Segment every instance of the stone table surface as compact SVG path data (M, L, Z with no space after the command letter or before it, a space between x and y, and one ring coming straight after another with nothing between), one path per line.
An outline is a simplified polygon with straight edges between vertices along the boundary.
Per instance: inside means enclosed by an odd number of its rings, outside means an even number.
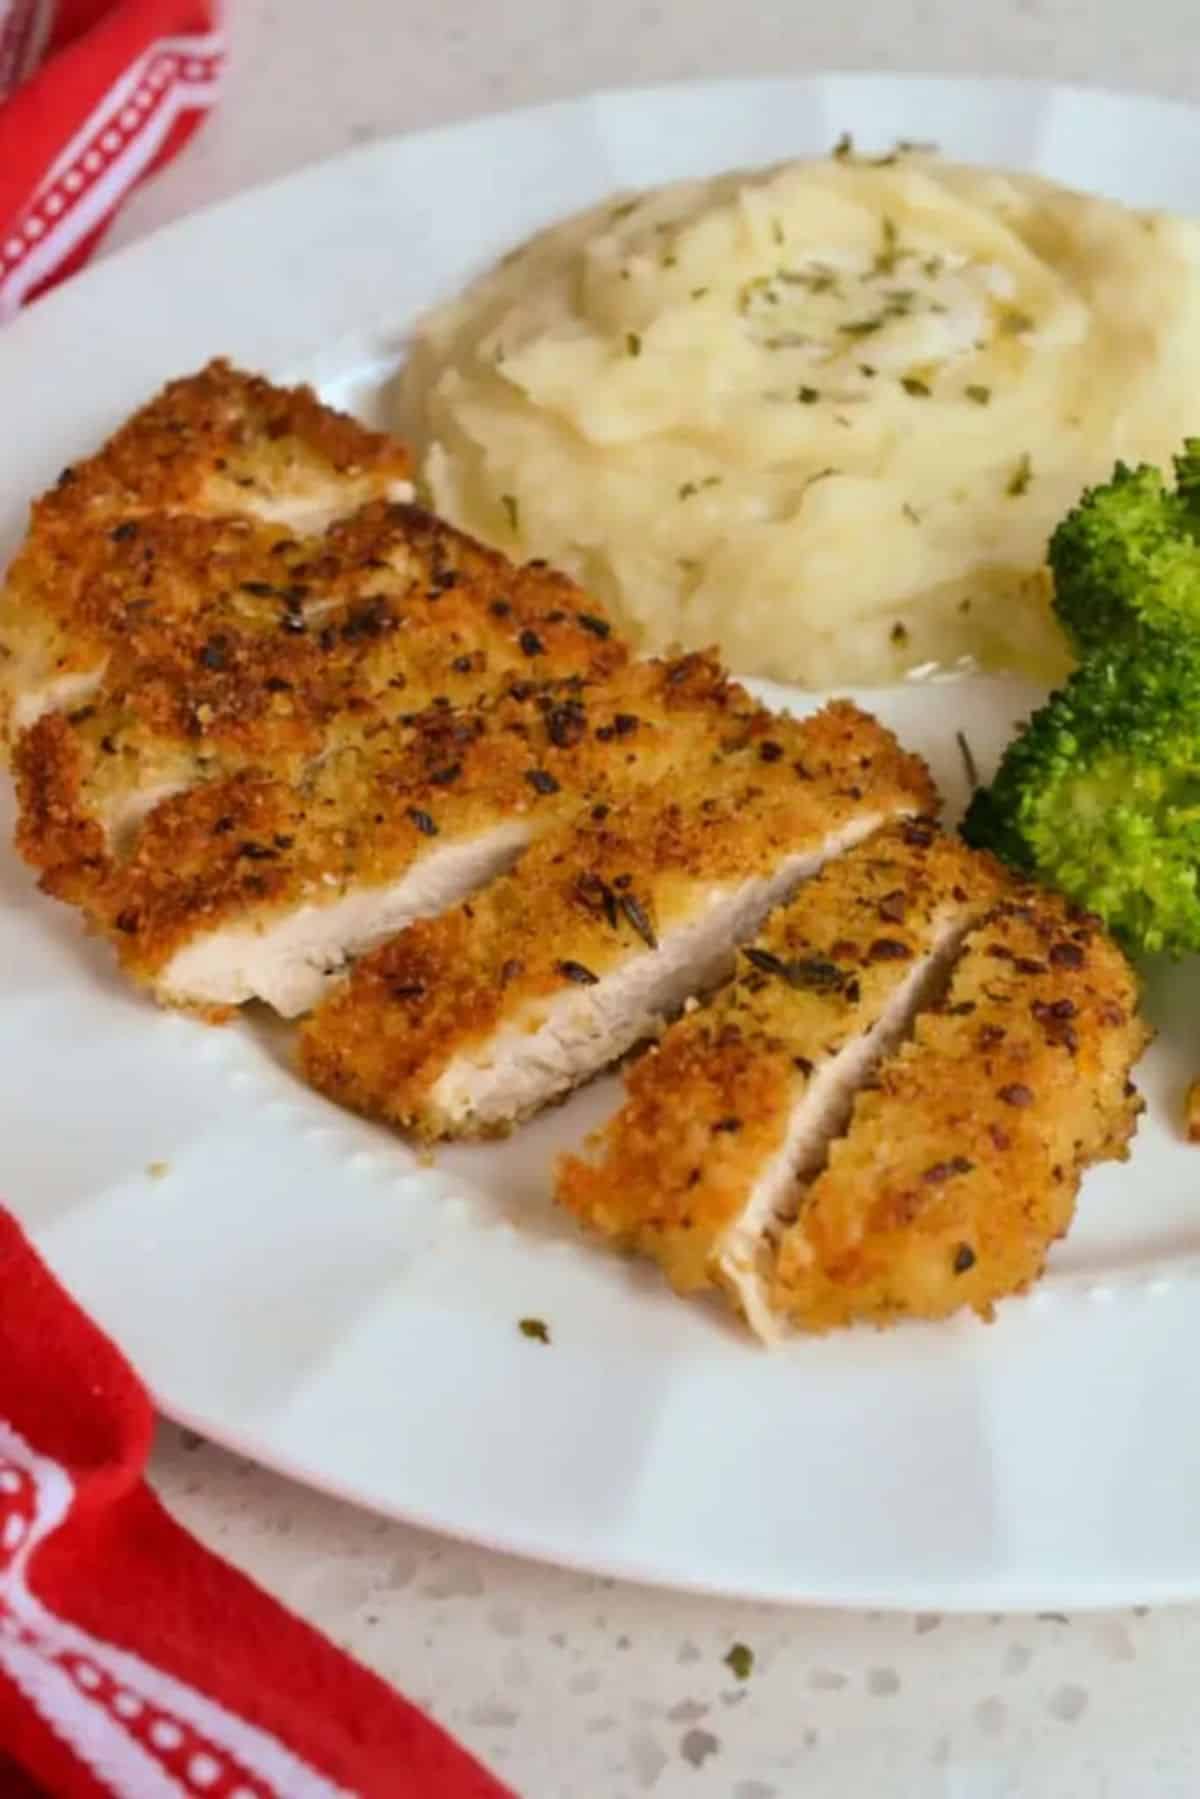
M1200 1737L1193 1670L1200 1664L1200 1609L1063 1617L953 1617L788 1610L671 1595L519 1562L392 1524L308 1491L163 1425L151 1470L163 1497L200 1535L445 1722L527 1799L858 1799L1102 1799L1190 1799L1200 1788ZM109 240L110 248L238 189L372 137L599 87L718 73L844 68L916 69L1032 75L1195 97L1200 89L1200 39L1193 0L996 0L880 0L872 7L816 7L793 0L607 0L599 7L572 0L440 0L436 8L391 0L231 0L233 63L225 104L187 153L132 202ZM754 1650L750 1677L738 1681L724 1660L735 1641Z

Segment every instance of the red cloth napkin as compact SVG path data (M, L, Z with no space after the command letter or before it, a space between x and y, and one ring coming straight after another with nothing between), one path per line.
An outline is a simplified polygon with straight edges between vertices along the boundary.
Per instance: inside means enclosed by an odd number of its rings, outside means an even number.
M142 1479L153 1425L146 1391L120 1353L56 1283L7 1212L0 1208L0 1796L50 1794L55 1799L486 1799L505 1799L505 1791L428 1719L199 1543L170 1517Z
M215 100L226 46L220 27L220 0L0 0L0 324L30 299L87 259L118 207L137 184L177 151Z

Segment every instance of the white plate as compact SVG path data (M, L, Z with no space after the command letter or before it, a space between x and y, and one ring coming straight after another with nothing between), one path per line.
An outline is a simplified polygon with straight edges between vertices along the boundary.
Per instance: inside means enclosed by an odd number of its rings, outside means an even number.
M1150 1008L1162 1034L1142 1073L1151 1108L1131 1164L1087 1179L1076 1225L1032 1298L1005 1303L991 1328L970 1320L758 1350L712 1309L671 1299L653 1275L585 1245L546 1200L548 1159L614 1103L606 1081L502 1147L446 1153L435 1170L300 1086L269 1037L158 1014L113 977L108 956L6 856L0 862L0 1185L54 1266L133 1357L165 1411L269 1464L385 1511L508 1549L645 1579L770 1598L909 1607L1076 1607L1200 1595L1200 1159L1177 1138L1182 1088L1200 1064L1200 992L1192 969L1151 978ZM0 550L17 538L26 500L164 380L220 352L283 376L312 375L331 397L369 406L387 386L412 315L536 226L618 187L826 149L847 128L865 145L932 136L955 156L1027 167L1126 199L1200 211L1200 113L1164 103L998 82L832 77L679 87L590 98L369 147L179 224L71 282L0 335ZM869 702L933 761L953 804L962 795L953 731L964 724L986 769L1029 696L1009 683L972 682L874 694ZM550 1348L521 1336L516 1320L532 1313L550 1324Z

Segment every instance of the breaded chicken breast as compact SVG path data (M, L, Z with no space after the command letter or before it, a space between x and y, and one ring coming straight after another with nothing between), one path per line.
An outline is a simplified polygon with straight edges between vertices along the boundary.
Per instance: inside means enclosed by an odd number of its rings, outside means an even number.
M707 657L689 656L667 663L635 663L608 682L514 683L472 708L432 708L365 742L336 744L295 783L255 768L192 788L154 808L125 859L113 860L93 825L74 832L43 816L29 789L21 822L45 844L56 830L63 849L43 883L81 901L117 944L124 966L166 1002L212 1008L261 997L287 1017L308 1009L345 962L420 917L438 912L511 865L530 842L581 807L672 771L706 780L733 757L742 768L773 752L775 721Z
M856 1090L912 1025L916 1013L932 996L971 926L987 912L1008 883L997 865L942 834L925 819L884 828L827 866L791 903L778 909L739 959L737 976L705 1005L680 1018L626 1075L626 1103L579 1155L564 1158L557 1172L556 1198L585 1224L627 1248L655 1257L680 1292L715 1285L727 1288L760 1335L771 1336L775 1324L764 1299L772 1235L793 1206L797 1184L821 1168L831 1140L845 1128Z
M706 714L696 742L717 740L735 717L762 714L709 658L634 675L591 715L579 696L620 678L631 658L601 610L567 579L537 562L521 568L406 502L407 452L322 405L308 389L286 391L218 363L165 391L34 507L30 535L0 594L0 716L7 726L20 799L17 844L49 892L79 906L119 943L126 966L168 1001L214 1008L268 996L290 1012L310 1004L344 958L431 908L449 903L514 859L570 780L580 801L642 761L661 767L692 752L662 738L668 721ZM544 736L559 775L533 754Z
M335 1099L429 1140L503 1131L593 1075L654 1032L686 999L726 974L735 944L753 934L767 909L822 864L894 816L927 810L934 798L926 769L873 720L842 702L804 721L776 718L769 738L696 773L683 769L614 806L602 804L539 842L514 871L453 912L419 923L366 957L320 1007L301 1033L301 1062L308 1079Z
M1055 895L1029 887L1001 903L987 923L969 937L944 1001L918 1019L913 1035L856 1100L847 1135L832 1145L826 1167L796 1199L796 1219L782 1231L770 1273L768 1304L776 1317L805 1330L823 1330L858 1320L885 1323L900 1317L940 1318L966 1305L986 1317L999 1297L1022 1290L1041 1273L1048 1249L1069 1227L1082 1174L1093 1161L1124 1157L1142 1107L1129 1075L1146 1041L1132 969L1098 923Z
M33 504L29 533L0 594L0 728L10 736L51 708L79 703L96 688L115 634L98 619L91 586L113 570L113 547L135 541L134 523L145 516L265 520L275 527L271 540L293 531L316 532L375 498L410 499L411 459L403 446L321 403L308 387L284 389L218 361L197 374L172 383L117 431L98 454L65 470L56 487ZM147 553L144 538L127 562Z
M863 1320L941 1316L967 1305L987 1315L995 1299L1028 1285L1069 1223L1081 1174L1091 1162L1124 1153L1141 1107L1128 1076L1145 1040L1131 969L1096 924L1051 895L1019 886L998 864L918 822L880 833L808 884L743 954L738 977L705 1007L681 1019L628 1074L626 1104L577 1156L563 1158L556 1198L593 1230L658 1261L679 1291L720 1287L763 1339Z
M197 373L174 380L122 425L97 454L65 470L56 488L34 508L39 519L72 532L108 517L128 518L142 511L175 511L196 515L252 515L311 532L379 497L410 498L412 466L406 447L321 401L309 386L282 387L216 358Z
M317 539L285 538L247 522L162 516L131 524L87 589L86 616L74 619L76 632L90 623L107 657L102 684L87 702L69 711L48 712L19 737L15 752L25 810L21 850L34 865L49 872L61 864L64 836L95 824L114 848L166 794L252 766L291 782L329 750L384 739L398 723L432 705L467 705L511 678L545 682L575 676L597 681L625 666L629 653L568 580L538 565L519 569L414 507L375 503Z

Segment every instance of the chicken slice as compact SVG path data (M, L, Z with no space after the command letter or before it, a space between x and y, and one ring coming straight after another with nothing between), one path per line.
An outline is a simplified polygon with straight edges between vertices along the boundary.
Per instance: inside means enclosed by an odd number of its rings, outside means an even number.
M94 824L64 841L59 863L42 884L65 897L80 899L118 944L124 966L166 1002L213 1008L261 997L287 1017L309 1008L344 962L424 915L438 912L510 865L531 841L585 804L678 768L705 775L729 761L750 769L777 750L776 722L708 658L694 654L669 663L636 663L608 683L513 684L501 696L467 709L434 708L368 744L335 747L294 784L256 769L205 784L161 803L147 819L126 862L113 862ZM49 835L28 794L21 824Z
M739 957L739 974L706 1005L684 1015L626 1075L627 1099L618 1114L591 1139L583 1156L563 1158L556 1181L556 1199L590 1228L657 1260L680 1292L718 1284L727 1290L761 1336L773 1333L764 1291L771 1235L794 1204L796 1183L819 1170L831 1140L845 1128L855 1091L906 1032L951 962L968 929L992 906L1005 884L998 865L944 836L923 819L883 829L829 866L769 919L760 937Z
M311 1082L337 1100L428 1139L502 1132L594 1074L652 1033L691 996L727 973L735 944L754 934L768 908L820 865L894 816L927 810L934 799L926 769L872 719L843 702L807 720L775 719L768 753L728 757L699 776L684 769L612 808L602 805L536 844L516 870L455 911L414 926L364 959L310 1020L302 1035L302 1066Z
M276 538L292 531L316 532L373 499L411 499L411 457L401 444L322 404L308 387L284 389L218 361L192 376L173 382L119 429L98 454L65 470L55 487L33 505L29 533L0 593L0 723L11 735L53 707L79 704L97 685L111 644L97 628L90 587L112 569L112 548L133 540L136 520L167 514L270 522ZM145 551L142 543L127 561Z
M69 532L147 511L176 511L201 515L246 514L306 530L320 529L376 497L411 498L412 460L404 445L322 402L309 385L282 387L218 358L193 374L173 380L118 428L96 454L65 469L57 484L35 507L35 521Z
M769 1308L780 1321L816 1332L861 1319L882 1324L901 1317L940 1318L964 1306L990 1317L994 1300L1027 1287L1041 1272L1049 1246L1067 1232L1083 1170L1097 1160L1125 1157L1141 1106L1129 1074L1148 1036L1136 1012L1136 981L1124 957L1095 921L1052 894L1028 888L1001 902L988 922L969 937L944 1001L918 1020L912 1039L880 1067L875 1082L856 1099L848 1133L832 1145L827 1165L807 1189L796 1193L797 1218L780 1236L768 1285Z
M386 735L402 719L434 704L467 704L511 677L543 682L575 675L596 681L621 669L629 655L604 618L567 579L537 564L519 568L414 507L383 504L369 506L316 541L283 537L247 522L160 517L140 522L109 549L109 563L89 588L87 614L108 657L100 691L72 712L48 712L19 739L15 753L27 812L21 850L39 869L54 870L81 829L94 823L114 849L166 794L252 765L293 781L319 754Z
M73 531L106 516L127 518L139 512L170 510L200 514L247 514L305 531L319 530L376 497L411 499L412 461L404 445L322 402L310 386L281 387L217 358L195 374L174 380L118 429L99 453L67 470L44 503L48 516Z

